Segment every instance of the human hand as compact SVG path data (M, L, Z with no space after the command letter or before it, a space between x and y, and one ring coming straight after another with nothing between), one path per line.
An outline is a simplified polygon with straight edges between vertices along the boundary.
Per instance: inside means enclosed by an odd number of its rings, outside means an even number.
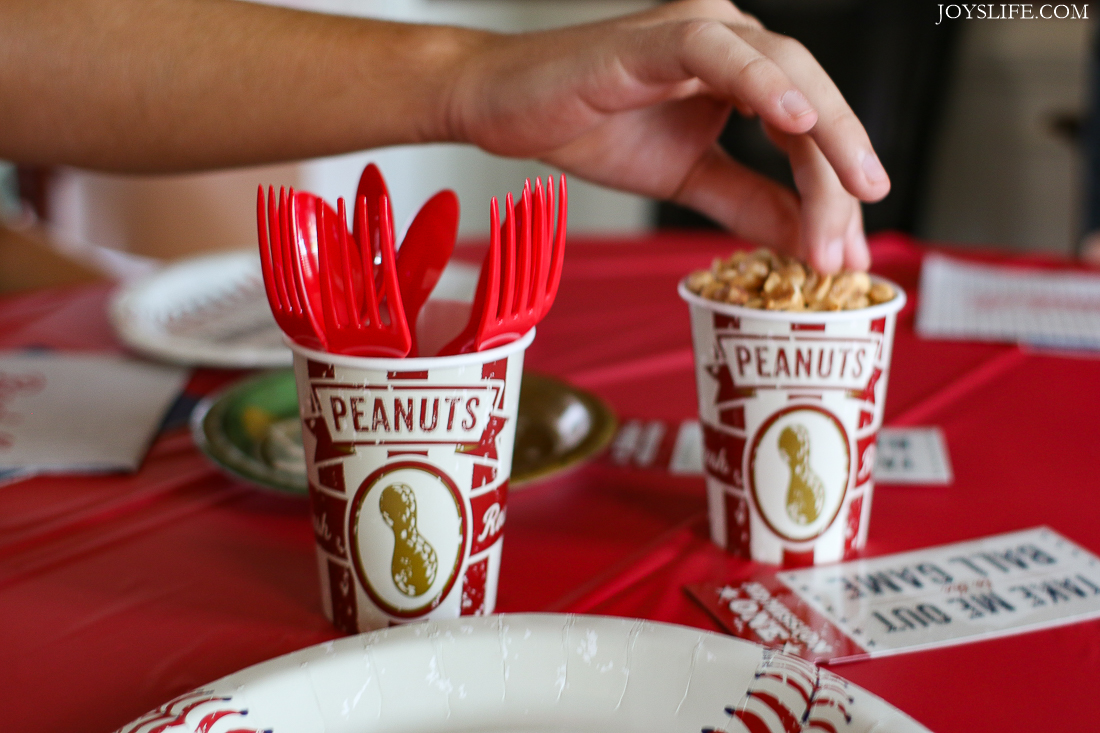
M890 183L862 126L820 65L797 41L768 31L725 0L681 0L649 11L595 24L511 36L486 34L471 48L459 70L445 112L451 136L504 156L535 157L596 182L693 207L737 234L806 260L821 272L867 268L870 262L858 200L876 201L888 194ZM789 155L798 194L745 168L725 154L715 142L733 108L745 115L759 115L771 140Z

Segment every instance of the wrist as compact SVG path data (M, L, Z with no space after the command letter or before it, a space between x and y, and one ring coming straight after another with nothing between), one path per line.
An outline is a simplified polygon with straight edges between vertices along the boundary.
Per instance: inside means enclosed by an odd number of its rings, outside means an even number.
M447 26L416 26L416 40L410 45L411 56L419 70L422 93L417 95L409 115L416 138L410 142L418 143L443 142L470 142L463 133L462 110L472 76L485 47L496 34L480 30Z

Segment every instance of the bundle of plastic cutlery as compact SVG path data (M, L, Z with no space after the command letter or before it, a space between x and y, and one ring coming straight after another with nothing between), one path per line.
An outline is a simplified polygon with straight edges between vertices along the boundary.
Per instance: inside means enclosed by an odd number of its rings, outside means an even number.
M385 357L418 356L416 321L452 254L460 217L457 197L449 189L436 194L418 211L399 249L395 243L393 217L386 185L377 167L371 163L362 174L354 202L350 233L347 206L341 197L335 210L320 198L307 192L258 190L257 213L262 270L268 299L278 325L291 340L308 348L354 356ZM561 274L566 230L567 192L564 176L559 181L556 215L553 181L527 181L518 202L508 193L502 224L496 197L490 203L490 245L483 262L468 324L436 354L442 356L492 349L521 337L546 315L555 298Z

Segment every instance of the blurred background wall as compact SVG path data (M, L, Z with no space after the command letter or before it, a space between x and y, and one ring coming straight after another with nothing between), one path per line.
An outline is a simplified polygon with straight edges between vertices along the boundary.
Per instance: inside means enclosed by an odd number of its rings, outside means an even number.
M1089 59L1094 52L1094 21L946 21L937 26L937 5L923 0L744 0L740 5L774 29L800 39L818 57L865 124L895 184L890 198L865 210L868 230L897 229L938 241L1072 254L1081 236L1085 194L1081 130L1088 129ZM89 244L167 260L194 252L254 246L253 210L256 184L295 185L331 199L352 194L363 164L378 161L390 184L399 227L435 189L453 187L463 204L462 237L478 237L486 233L488 197L518 189L524 178L551 172L538 162L496 158L464 145L392 148L280 166L180 176L134 177L61 169L35 180L22 175L22 189L43 204L56 240L73 252ZM449 23L515 31L578 23L640 10L653 5L650 0L287 0L281 4L312 10L422 22ZM674 207L571 180L571 226L573 233L640 233L654 226L708 226L702 218ZM750 165L782 181L791 179L785 160L766 143L756 123L733 118L722 138L723 144ZM126 271L125 262L112 260L102 266ZM0 182L10 189L10 170Z
M910 232L928 239L956 244L1073 254L1082 233L1086 193L1082 143L1089 97L1089 64L1096 36L1094 20L939 20L939 4L922 0L741 0L739 6L757 15L769 28L801 40L823 65L862 121L892 179L892 191L884 201L863 208L868 231L888 229ZM721 141L734 155L762 173L791 184L788 165L752 122L733 118ZM665 204L659 207L658 222L671 226L705 226L698 216Z
M924 213L917 232L931 239L1072 254L1082 233L1085 176L1081 139L1089 97L1089 59L1096 36L1094 22L1069 21L973 22L963 25L938 142L930 151L932 159Z

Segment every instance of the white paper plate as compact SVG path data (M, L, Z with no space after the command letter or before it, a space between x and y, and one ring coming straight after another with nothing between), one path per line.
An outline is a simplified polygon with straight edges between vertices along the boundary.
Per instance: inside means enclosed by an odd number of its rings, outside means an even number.
M144 355L185 365L227 368L264 368L288 366L292 363L291 352L285 346L266 299L258 253L252 249L193 258L167 266L152 275L125 286L114 297L110 310L111 322L118 336L127 346ZM469 300L477 283L478 268L464 263L449 265L432 295L433 299Z
M899 733L922 732L925 728L887 703L834 674L798 659L731 638L684 627L627 619L546 614L494 616L419 623L325 643L248 668L178 698L119 730L124 733L148 733L173 720L172 731L306 733L557 731L613 733L701 733L705 731L817 731Z
M125 286L114 296L110 312L112 324L121 340L132 349L148 356L186 365L231 368L252 368L286 366L292 363L291 353L282 342L282 336L267 305L258 254L250 250L199 257L170 265L147 277Z

